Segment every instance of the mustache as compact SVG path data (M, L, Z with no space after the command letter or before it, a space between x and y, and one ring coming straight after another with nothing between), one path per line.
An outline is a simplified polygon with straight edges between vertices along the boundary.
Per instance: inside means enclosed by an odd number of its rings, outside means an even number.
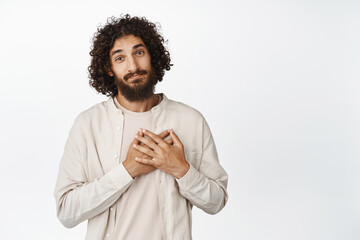
M126 81L130 78L137 74L138 75L144 75L148 73L146 70L137 70L136 72L127 74L124 76L124 80Z

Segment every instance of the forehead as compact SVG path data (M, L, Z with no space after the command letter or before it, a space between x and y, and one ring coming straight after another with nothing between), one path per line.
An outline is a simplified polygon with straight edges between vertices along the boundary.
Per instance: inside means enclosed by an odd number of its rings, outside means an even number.
M120 49L124 51L131 50L135 46L141 44L145 46L145 45L141 38L133 35L126 35L115 40L115 41L111 50L110 49L110 53L116 50Z

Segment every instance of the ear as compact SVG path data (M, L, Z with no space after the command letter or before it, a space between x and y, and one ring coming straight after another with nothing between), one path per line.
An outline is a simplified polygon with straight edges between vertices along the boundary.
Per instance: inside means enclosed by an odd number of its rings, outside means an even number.
M106 69L105 69L107 73L110 77L113 77L114 75L111 69L112 68L106 67Z

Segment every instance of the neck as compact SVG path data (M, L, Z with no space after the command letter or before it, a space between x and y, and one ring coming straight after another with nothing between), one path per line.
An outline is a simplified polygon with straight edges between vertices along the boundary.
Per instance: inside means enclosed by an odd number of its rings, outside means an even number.
M120 105L129 110L135 112L144 112L148 111L153 107L158 104L159 100L159 96L158 96L155 94L154 94L148 99L144 101L140 102L131 102L127 100L124 96L119 93L116 97Z

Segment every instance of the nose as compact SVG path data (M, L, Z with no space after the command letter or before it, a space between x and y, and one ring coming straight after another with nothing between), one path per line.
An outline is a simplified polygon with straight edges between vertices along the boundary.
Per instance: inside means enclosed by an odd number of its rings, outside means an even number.
M128 60L128 71L131 72L135 72L138 68L138 64L136 60L132 57L129 57Z

